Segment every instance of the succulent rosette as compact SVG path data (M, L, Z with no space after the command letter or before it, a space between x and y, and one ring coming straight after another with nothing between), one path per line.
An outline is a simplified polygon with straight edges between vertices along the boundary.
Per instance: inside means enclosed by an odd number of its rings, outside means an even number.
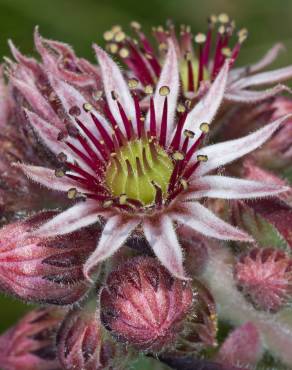
M66 127L60 121L57 127L28 108L24 109L31 125L44 144L62 161L62 168L54 169L18 163L14 164L32 180L51 189L67 193L69 198L79 200L73 207L66 210L41 226L34 234L44 236L63 235L97 222L99 216L107 220L95 251L84 264L84 272L87 277L91 269L110 256L122 245L136 228L140 228L160 261L176 277L185 278L182 252L175 233L174 222L184 223L202 234L224 240L253 241L247 234L220 219L198 201L205 197L229 199L261 197L286 191L287 187L209 174L216 169L254 150L266 141L290 115L283 117L247 136L236 140L208 146L204 145L211 124L222 101L226 89L230 60L226 61L209 90L193 108L183 107L178 102L180 89L178 61L174 43L170 39L168 51L155 92L151 94L149 111L143 112L134 90L140 82L136 80L129 80L130 89L119 68L103 50L95 45L105 96L100 100L100 109L95 109L77 89L56 76L53 59L46 55L47 78L68 122ZM18 85L17 76L12 76L12 84Z
M191 361L192 367L224 369L248 368L261 362L265 349L291 366L291 327L284 315L291 301L291 192L289 176L292 109L289 97L274 97L289 88L279 83L292 77L292 66L261 73L277 56L283 45L277 44L259 62L248 67L235 67L247 30L237 31L238 39L234 42L235 24L225 13L209 19L207 33L194 36L185 25L177 36L173 24L153 29L157 44L153 47L137 22L131 24L139 40L128 37L118 25L103 34L107 42L106 50L122 58L127 68L123 70L100 46L94 45L97 65L77 56L69 45L43 38L35 29L35 46L42 60L25 56L9 41L14 60L7 58L0 72L0 166L1 170L0 195L1 228L0 233L0 286L2 291L27 302L65 307L61 310L51 307L30 313L15 327L0 337L1 358L4 370L18 370L22 364L25 369L74 370L127 369L140 352L157 358L175 368L183 368ZM235 327L226 335L222 329L225 320ZM241 103L259 103L249 110ZM270 85L270 89L258 90L263 85ZM215 360L217 364L205 361L204 357Z

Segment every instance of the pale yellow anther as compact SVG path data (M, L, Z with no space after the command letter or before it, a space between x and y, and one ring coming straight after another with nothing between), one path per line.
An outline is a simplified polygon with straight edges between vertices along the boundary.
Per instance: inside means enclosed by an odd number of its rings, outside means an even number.
M70 199L75 199L78 193L76 188L73 188L69 189L67 193L67 197Z
M119 49L117 44L115 43L111 43L106 46L106 47L108 51L112 54L116 54L118 52L118 48Z
M121 31L122 31L122 27L120 25L116 25L112 27L112 32L115 34Z
M127 48L121 48L119 52L119 54L121 58L125 58L129 57L130 52L129 51Z
M106 200L108 201L104 201L103 206L105 208L109 208L113 203L113 201L111 200Z
M222 36L226 31L226 30L225 26L221 25L218 29L218 31Z
M119 198L119 202L122 206L123 205L127 203L127 195L125 194L121 194Z
M65 171L62 169L56 169L55 172L55 176L59 178L63 177L64 175L65 177Z
M185 60L187 61L191 61L192 59L192 53L188 51L185 53Z
M92 110L93 108L93 106L89 103L87 102L83 104L83 107L84 111L88 112Z
M208 157L209 156L200 154L198 155L197 156L197 160L200 162L207 162L208 158Z
M177 105L177 111L178 113L182 113L185 112L186 109L184 105L180 103Z
M153 89L152 85L146 85L144 89L144 91L145 93L151 95L149 94L153 94Z
M206 35L202 33L198 33L195 37L195 39L194 37L196 43L201 44L205 42L206 40Z
M107 41L111 41L114 37L114 33L111 31L107 31L105 32L104 32L103 36L106 42Z
M219 22L223 23L224 24L228 23L230 20L229 16L225 13L220 13L222 14L219 14L218 18Z
M116 33L114 37L114 40L117 42L121 42L125 40L126 36L124 32L122 31L120 31Z
M194 138L195 135L193 131L185 129L183 133L185 137Z
M185 179L181 179L180 182L184 190L187 190L188 188L188 183Z
M159 50L163 52L167 51L168 47L166 43L160 43L159 46Z
M100 90L96 90L98 91L94 91L92 94L93 99L97 101L100 100L103 94L104 93Z
M209 22L212 22L210 23L215 24L216 23L218 19L216 15L212 14L209 16Z
M178 151L177 151L175 152L174 152L172 156L174 160L180 161L184 159L185 158L184 154Z
M128 85L130 89L136 89L139 83L139 81L137 79L133 78L132 78L128 80Z
M130 24L131 27L136 30L140 30L141 28L141 24L140 23L136 21L132 21Z
M201 123L200 128L200 130L204 133L208 133L210 129L210 127L208 123Z
M186 25L185 30L186 33L191 33L191 29L190 25Z
M191 100L187 99L185 102L185 105L187 109L190 109L192 104Z
M232 52L230 48L226 47L227 48L222 48L221 52L223 56L224 55L226 57L230 57L232 54Z
M170 91L170 90L168 86L163 86L159 88L159 93L161 96L165 96L169 95Z
M248 35L248 30L245 28L244 28L240 30L239 29L238 34L239 42L242 43L245 41Z

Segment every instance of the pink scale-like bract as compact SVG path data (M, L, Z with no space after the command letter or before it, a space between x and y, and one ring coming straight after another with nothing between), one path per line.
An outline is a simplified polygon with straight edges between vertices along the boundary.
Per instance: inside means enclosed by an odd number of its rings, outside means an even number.
M30 312L23 317L17 324L0 336L0 361L2 370L14 370L18 369L29 370L61 370L61 366L58 360L55 345L55 337L61 322L65 315L65 311L60 309L52 308L41 308Z
M269 196L286 191L286 186L239 179L212 174L217 169L252 151L264 143L292 115L287 115L270 123L263 128L242 138L207 146L205 144L211 124L224 98L229 76L230 60L226 60L206 94L192 108L187 104L178 103L180 90L178 59L174 43L169 39L167 53L155 92L150 91L150 106L147 112L139 101L139 81L131 79L127 83L119 68L101 47L94 46L100 69L104 92L97 104L92 104L86 99L86 95L59 77L55 61L41 48L46 64L45 73L53 98L46 101L29 81L20 80L17 72L10 71L12 84L23 94L27 89L38 94L26 94L25 114L35 132L41 140L56 156L60 165L54 169L20 163L14 164L33 181L53 190L67 193L68 197L76 201L74 205L51 219L34 232L35 236L45 237L68 234L83 227L96 223L99 217L107 220L95 250L84 265L84 274L88 277L93 268L116 252L136 229L142 231L158 259L176 277L186 279L183 264L183 256L175 230L175 223L182 223L202 234L223 240L252 241L251 237L244 232L220 219L200 202L200 198L245 199ZM36 43L40 49L43 40L36 32ZM14 70L24 67L20 60L20 67Z
M292 260L283 252L279 250L271 248L265 248L263 249L255 248L241 257L235 266L235 279L238 285L257 307L261 309L274 312L279 310L287 303L290 298L291 294L292 264Z

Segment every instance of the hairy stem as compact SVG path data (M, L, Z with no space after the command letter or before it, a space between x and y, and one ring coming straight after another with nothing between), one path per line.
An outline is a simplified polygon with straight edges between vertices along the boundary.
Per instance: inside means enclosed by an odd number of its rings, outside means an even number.
M219 315L222 319L230 322L235 325L239 325L249 321L253 322L259 330L262 336L263 346L287 365L292 365L292 319L291 314L284 310L276 314L272 314L265 312L258 311L250 304L246 300L236 287L233 277L232 266L232 254L225 248L219 246L210 250L210 258L203 277L206 283L209 287L217 303Z

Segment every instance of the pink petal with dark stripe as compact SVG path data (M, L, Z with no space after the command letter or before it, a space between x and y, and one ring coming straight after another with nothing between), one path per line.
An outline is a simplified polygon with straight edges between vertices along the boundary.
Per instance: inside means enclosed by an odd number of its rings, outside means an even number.
M136 227L140 221L138 218L125 220L123 216L117 215L110 218L103 229L102 234L95 251L93 253L86 262L83 269L85 277L89 278L90 271L101 262L108 258L113 254L123 245L130 234Z
M201 177L192 181L189 188L189 192L185 195L185 199L198 199L204 197L228 199L244 199L260 197L271 196L290 190L289 186L284 186L256 181L249 180L245 180L222 176L214 176L207 176Z
M208 123L210 124L213 120L223 100L224 95L226 87L228 74L229 70L229 61L226 61L223 67L208 91L205 96L201 99L193 109L187 116L184 128L193 131L198 138L200 132L199 128L200 128L201 123Z
M62 235L70 233L74 231L95 223L98 221L98 216L106 213L99 206L99 204L95 201L87 200L81 202L66 210L56 216L36 230L34 234L43 237L47 237L57 235Z
M167 116L167 123L166 142L169 143L172 134L174 130L175 118L175 114L177 105L177 101L179 89L179 73L177 56L174 44L172 40L169 40L168 43L168 53L167 53L156 89L154 97L154 105L156 114L156 118L159 128L161 124L163 113L163 109L165 97L160 94L160 89L165 86L169 88L169 93L167 96L168 109ZM146 121L146 127L148 131L150 128L150 115L148 114Z
M159 220L155 218L153 220L149 219L150 220L145 221L143 226L145 235L147 239L155 254L162 264L163 266L167 268L172 275L180 279L187 279L184 271L183 264L183 256L181 247L179 244L176 233L174 229L173 223L170 217L166 215L162 215L164 216L160 216Z
M268 140L272 135L280 126L283 122L292 117L292 113L284 116L277 120L271 123L251 134L239 139L227 141L221 143L208 146L198 151L196 154L205 155L209 158L207 161L202 163L195 172L195 176L203 175L221 166L231 162L239 158L261 146L264 142Z
M112 114L122 130L124 130L123 128L122 119L117 104L116 100L113 99L112 95L113 91L116 95L117 93L117 98L123 107L127 116L133 123L136 121L135 116L134 102L129 90L128 86L124 78L118 65L110 58L106 52L96 45L92 45L96 54L101 70L102 77L106 98Z
M197 202L189 202L185 204L185 213L175 213L171 216L174 219L186 226L187 226L204 235L218 239L223 240L235 240L249 242L253 242L253 238L244 232L229 224L222 220L216 216L209 210Z
M27 177L36 182L46 187L57 191L66 192L72 188L76 188L76 190L80 192L84 192L84 191L88 192L88 188L83 188L80 183L69 178L65 176L61 177L56 177L54 170L43 167L37 166L28 165L17 163L13 165L22 170Z

